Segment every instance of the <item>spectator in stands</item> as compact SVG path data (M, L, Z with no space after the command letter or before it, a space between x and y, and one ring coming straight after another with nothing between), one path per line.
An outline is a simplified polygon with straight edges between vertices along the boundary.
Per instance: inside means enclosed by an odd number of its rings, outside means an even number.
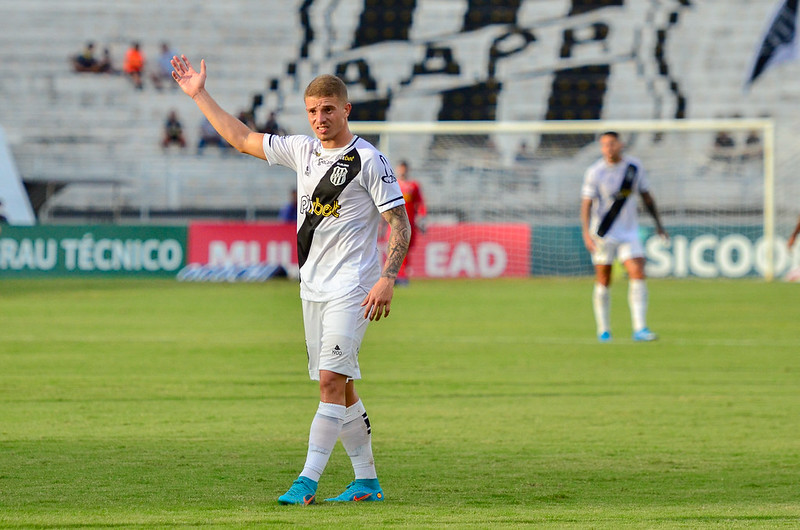
M96 70L98 73L102 73L117 74L118 72L113 66L110 51L108 47L103 49L103 55L101 59L97 62Z
M250 128L254 130L256 129L255 120L254 116L252 111L248 110L241 110L237 116L240 121Z
M167 149L171 144L176 144L183 149L186 147L186 142L183 131L182 125L178 118L176 110L171 110L168 115L164 128L164 132L162 140L162 148Z
M527 146L527 142L523 140L520 143L517 152L515 156L515 161L518 163L528 163L534 160L533 154L528 150Z
M98 60L94 54L94 43L89 41L82 53L74 57L72 61L73 69L77 72L100 73L117 73L113 66L109 48L104 48L102 58Z
M167 42L161 42L161 51L157 60L156 67L151 76L152 81L156 89L160 91L164 88L164 84L174 89L177 87L172 78L172 73L173 69L171 63L172 58L175 54L174 50L171 50Z
M143 73L146 60L144 55L141 50L139 42L133 42L131 46L126 52L123 67L123 72L130 77L136 89L141 90L143 89Z
M197 148L197 154L202 155L206 146L210 144L219 147L224 155L227 151L229 145L215 129L211 124L207 118L204 115L200 124L200 139Z
M77 72L96 72L97 64L97 60L94 55L94 43L90 41L86 45L82 52L74 57L72 61L73 69Z
M538 189L540 182L540 178L538 174L537 168L534 164L535 160L534 152L529 151L526 140L522 140L515 155L515 164L514 171L516 178L516 182L508 182L506 188L513 192L517 191L519 183L526 182L531 189Z
M763 152L760 135L757 130L750 130L746 138L741 156L742 161L745 162L754 159L761 159Z
M296 188L293 188L290 193L290 197L287 203L284 204L279 211L279 220L286 223L297 223L297 192Z
M259 130L259 132L267 134L285 135L285 130L281 127L277 121L276 112L270 112L267 120L263 126Z
M722 161L731 161L734 157L735 145L735 141L727 131L719 131L716 136L714 142L712 157L713 160Z

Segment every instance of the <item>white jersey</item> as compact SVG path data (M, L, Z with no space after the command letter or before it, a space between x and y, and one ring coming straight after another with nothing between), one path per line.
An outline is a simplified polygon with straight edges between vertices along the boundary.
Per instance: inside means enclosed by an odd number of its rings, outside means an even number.
M622 184L627 168L631 165L637 169L630 192L622 208L613 223L604 237L609 240L620 242L630 242L638 239L637 199L636 194L649 191L649 187L644 170L639 160L633 157L623 156L620 162L616 164L608 164L604 159L600 159L587 169L582 188L581 196L592 200L592 207L590 225L590 231L595 237L602 220L613 204Z
M317 302L329 301L342 297L360 286L368 291L379 279L381 271L377 241L382 212L404 204L403 196L389 163L383 155L368 142L356 136L344 148L324 149L318 139L301 135L281 136L266 134L262 145L269 164L280 164L295 170L297 174L298 212L297 227L298 241L298 261L301 283L301 299Z

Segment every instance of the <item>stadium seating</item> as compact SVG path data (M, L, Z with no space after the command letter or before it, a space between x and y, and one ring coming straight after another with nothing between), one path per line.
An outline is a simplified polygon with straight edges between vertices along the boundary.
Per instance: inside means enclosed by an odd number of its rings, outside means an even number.
M800 123L789 91L776 75L764 75L754 96L742 91L742 81L774 2L767 0L739 3L734 11L722 2L685 2L635 3L624 7L617 1L543 3L534 1L403 0L350 2L312 1L267 2L251 0L212 3L178 0L157 6L132 0L108 2L28 0L0 4L0 50L5 74L0 80L0 122L6 131L21 174L26 181L73 182L52 199L48 211L117 207L143 212L187 209L277 211L293 182L292 173L239 155L208 148L203 156L195 156L200 115L193 103L176 89L156 90L147 78L145 89L138 92L124 76L72 72L69 59L91 40L99 50L109 46L117 68L129 43L139 40L150 63L155 63L162 40L190 56L198 67L201 56L206 59L210 72L209 87L222 106L233 112L249 109L258 93L265 99L255 114L260 123L269 111L278 109L280 122L291 132L308 132L302 108L285 102L298 99L306 77L321 64L327 64L326 45L341 50L343 58L356 59L345 50L383 40L423 43L442 33L445 44L463 30L475 31L475 39L462 39L472 59L461 62L461 77L482 60L491 38L481 29L496 24L528 25L542 16L565 17L572 5L576 21L614 21L617 14L643 21L639 51L648 57L619 58L618 63L585 61L518 79L511 68L526 64L516 58L497 66L497 81L477 78L471 86L439 88L439 96L422 96L408 113L398 99L394 108L380 83L356 87L353 92L365 102L354 110L354 119L585 119L589 118L638 119L682 117L701 118L772 115L783 122ZM184 153L173 147L165 153L159 144L163 121L171 108L179 112L190 147ZM567 35L567 30L551 31L546 23L538 31L537 51L556 62L564 43L542 35ZM381 37L355 31L360 20L371 15L361 9L364 4L375 11L385 32ZM375 71L392 64L397 48L377 43L369 53L384 60L370 63ZM601 37L613 48L629 39L622 23ZM508 160L517 144L497 146ZM799 67L788 65L783 74L798 77ZM600 52L587 45L589 57Z

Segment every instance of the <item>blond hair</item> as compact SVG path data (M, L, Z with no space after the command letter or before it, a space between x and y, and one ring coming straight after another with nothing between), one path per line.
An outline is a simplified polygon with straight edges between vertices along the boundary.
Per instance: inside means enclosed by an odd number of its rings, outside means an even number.
M348 93L347 88L343 81L338 77L330 74L322 74L311 81L304 92L304 98L315 97L335 97L346 103L348 102Z

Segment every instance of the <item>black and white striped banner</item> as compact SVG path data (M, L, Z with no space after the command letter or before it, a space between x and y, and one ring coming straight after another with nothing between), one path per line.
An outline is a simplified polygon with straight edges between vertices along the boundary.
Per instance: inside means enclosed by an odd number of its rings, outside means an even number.
M756 80L762 74L770 67L793 60L797 58L797 32L798 0L782 0L762 38L754 60L744 86L748 89Z

